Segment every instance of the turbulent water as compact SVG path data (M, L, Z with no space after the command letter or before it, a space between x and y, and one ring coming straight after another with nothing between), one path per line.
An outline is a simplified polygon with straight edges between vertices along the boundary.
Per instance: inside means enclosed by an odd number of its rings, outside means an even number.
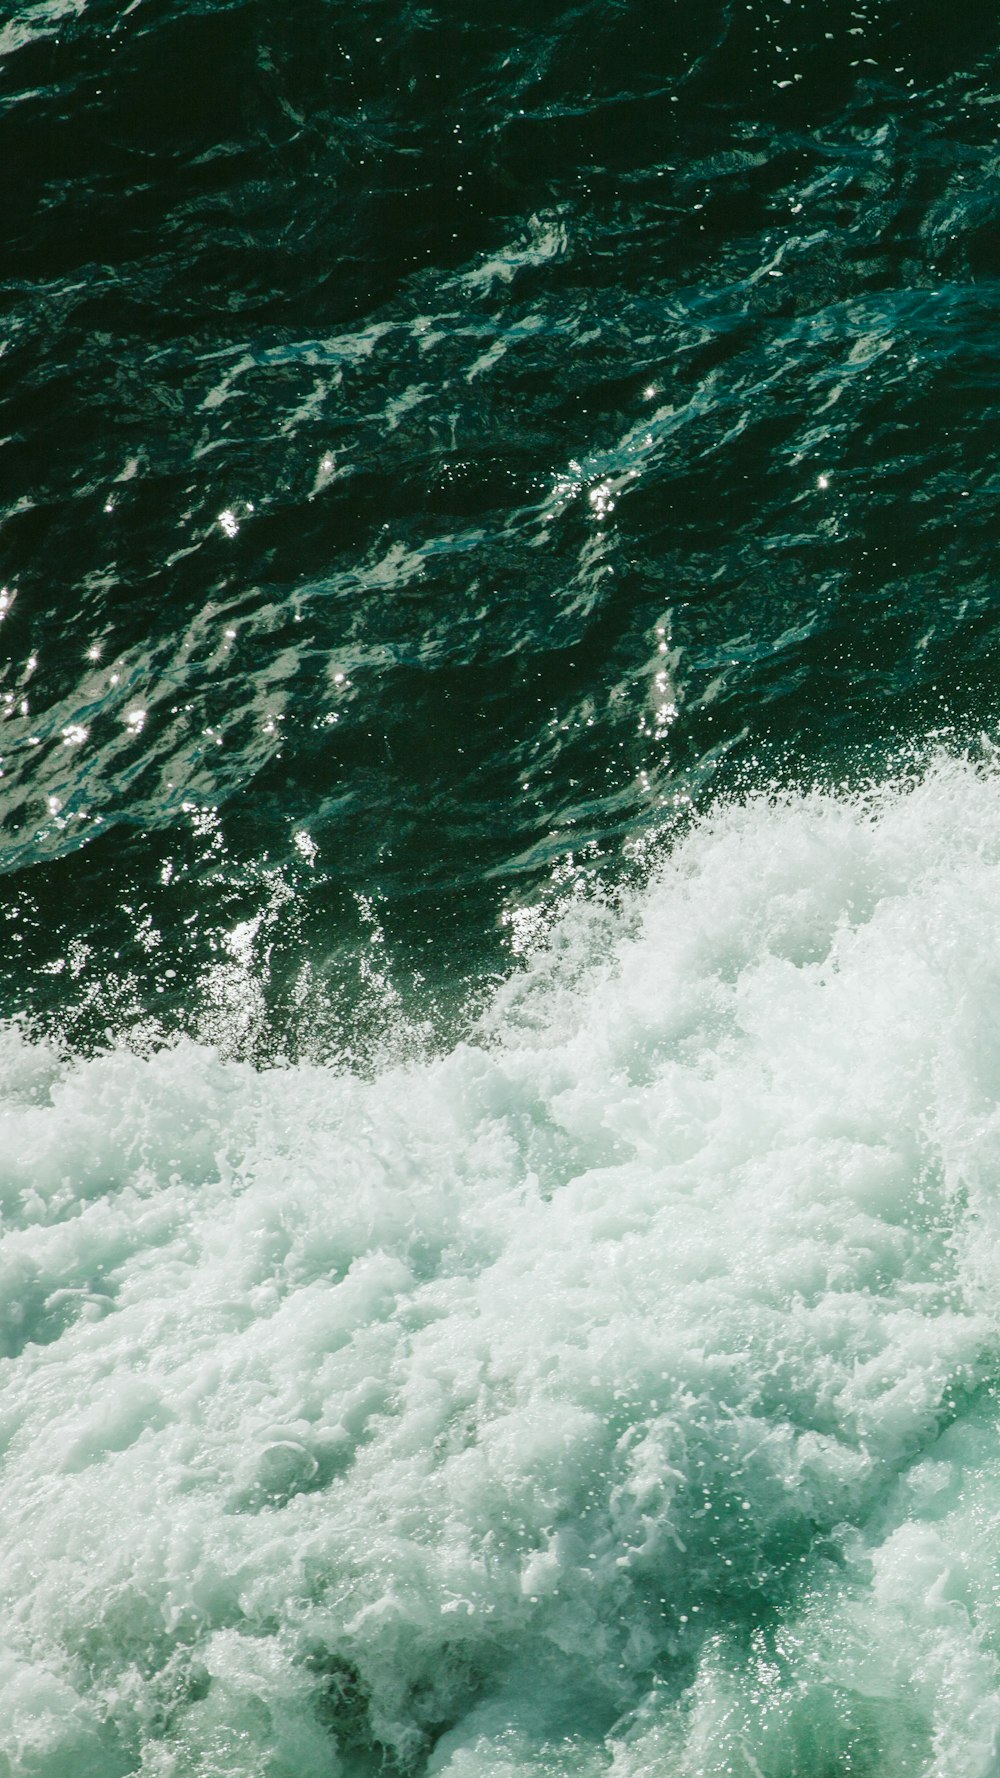
M471 8L406 0L0 0L0 1778L996 1778L1000 1770L1000 482L1000 38L988 7L879 0L613 0Z

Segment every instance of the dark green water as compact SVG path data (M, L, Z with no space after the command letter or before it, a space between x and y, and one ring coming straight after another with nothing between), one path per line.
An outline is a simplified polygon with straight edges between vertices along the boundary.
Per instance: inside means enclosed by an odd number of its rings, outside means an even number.
M996 1778L1000 1768L1000 583L1000 37L992 9L970 0L642 0L470 7L399 0L0 0L0 1778Z
M0 43L3 278L0 569L8 603L3 624L3 1010L37 1015L88 1046L129 1028L202 1029L204 979L239 925L261 999L254 1021L234 1007L225 1042L256 1054L354 1045L374 926L401 992L453 1007L506 960L502 909L531 900L559 862L596 850L614 873L626 840L733 780L808 777L995 718L998 317L995 27L982 6L597 5L468 9L397 5L51 4L7 7Z

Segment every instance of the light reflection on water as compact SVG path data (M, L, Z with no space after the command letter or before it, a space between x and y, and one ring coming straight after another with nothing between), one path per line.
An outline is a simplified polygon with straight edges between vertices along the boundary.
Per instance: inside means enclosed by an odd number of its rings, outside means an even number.
M760 760L764 771L883 743L888 717L907 735L973 718L990 703L995 493L990 397L998 344L987 235L994 147L985 104L996 47L959 35L947 83L880 13L862 21L882 92L839 13L816 41L806 13L700 12L657 23L589 12L585 52L567 13L534 48L505 14L456 38L424 84L424 24L402 17L390 53L363 12L341 23L350 52L319 31L305 60L293 24L249 8L127 9L114 29L114 79L96 12L51 3L1 40L7 123L27 174L10 196L12 277L1 364L10 394L0 481L0 842L12 903L35 881L44 932L87 880L86 942L165 1000L128 911L163 893L199 934L185 961L197 978L235 929L264 933L268 889L240 872L302 869L301 831L318 847L306 925L324 957L360 945L356 895L385 895L387 947L418 952L441 925L473 973L503 966L499 914L592 842L612 861L636 834ZM196 845L185 803L225 820L232 879L202 906ZM200 35L184 107L161 108L172 32ZM33 963L6 978L14 1011L25 1002ZM42 38L63 72L31 60ZM258 121L225 110L243 92Z

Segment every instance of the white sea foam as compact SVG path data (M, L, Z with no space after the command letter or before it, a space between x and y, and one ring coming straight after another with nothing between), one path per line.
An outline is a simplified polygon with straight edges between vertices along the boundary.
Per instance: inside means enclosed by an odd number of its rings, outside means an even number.
M947 761L908 791L750 802L697 829L624 910L572 904L547 945L499 996L476 1044L366 1080L306 1067L259 1073L193 1045L70 1061L8 1027L0 1051L0 1773L6 1778L306 1778L423 1767L456 1778L614 1772L616 1778L864 1774L988 1778L1000 1749L1000 1445L996 1388L1000 1249L1000 779Z

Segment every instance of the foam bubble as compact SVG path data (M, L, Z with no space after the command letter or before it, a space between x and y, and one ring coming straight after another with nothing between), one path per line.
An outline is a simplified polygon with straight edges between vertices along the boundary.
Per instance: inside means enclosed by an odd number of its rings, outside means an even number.
M425 1768L457 1778L504 1774L912 1773L987 1778L1000 1744L997 1349L1000 1260L1000 781L989 771L943 761L920 784L867 797L760 798L700 826L624 909L572 904L548 944L500 993L477 1041L366 1080L306 1065L260 1073L186 1041L152 1054L65 1058L10 1026L0 1052L0 1773L55 1778L229 1774L282 1778Z

